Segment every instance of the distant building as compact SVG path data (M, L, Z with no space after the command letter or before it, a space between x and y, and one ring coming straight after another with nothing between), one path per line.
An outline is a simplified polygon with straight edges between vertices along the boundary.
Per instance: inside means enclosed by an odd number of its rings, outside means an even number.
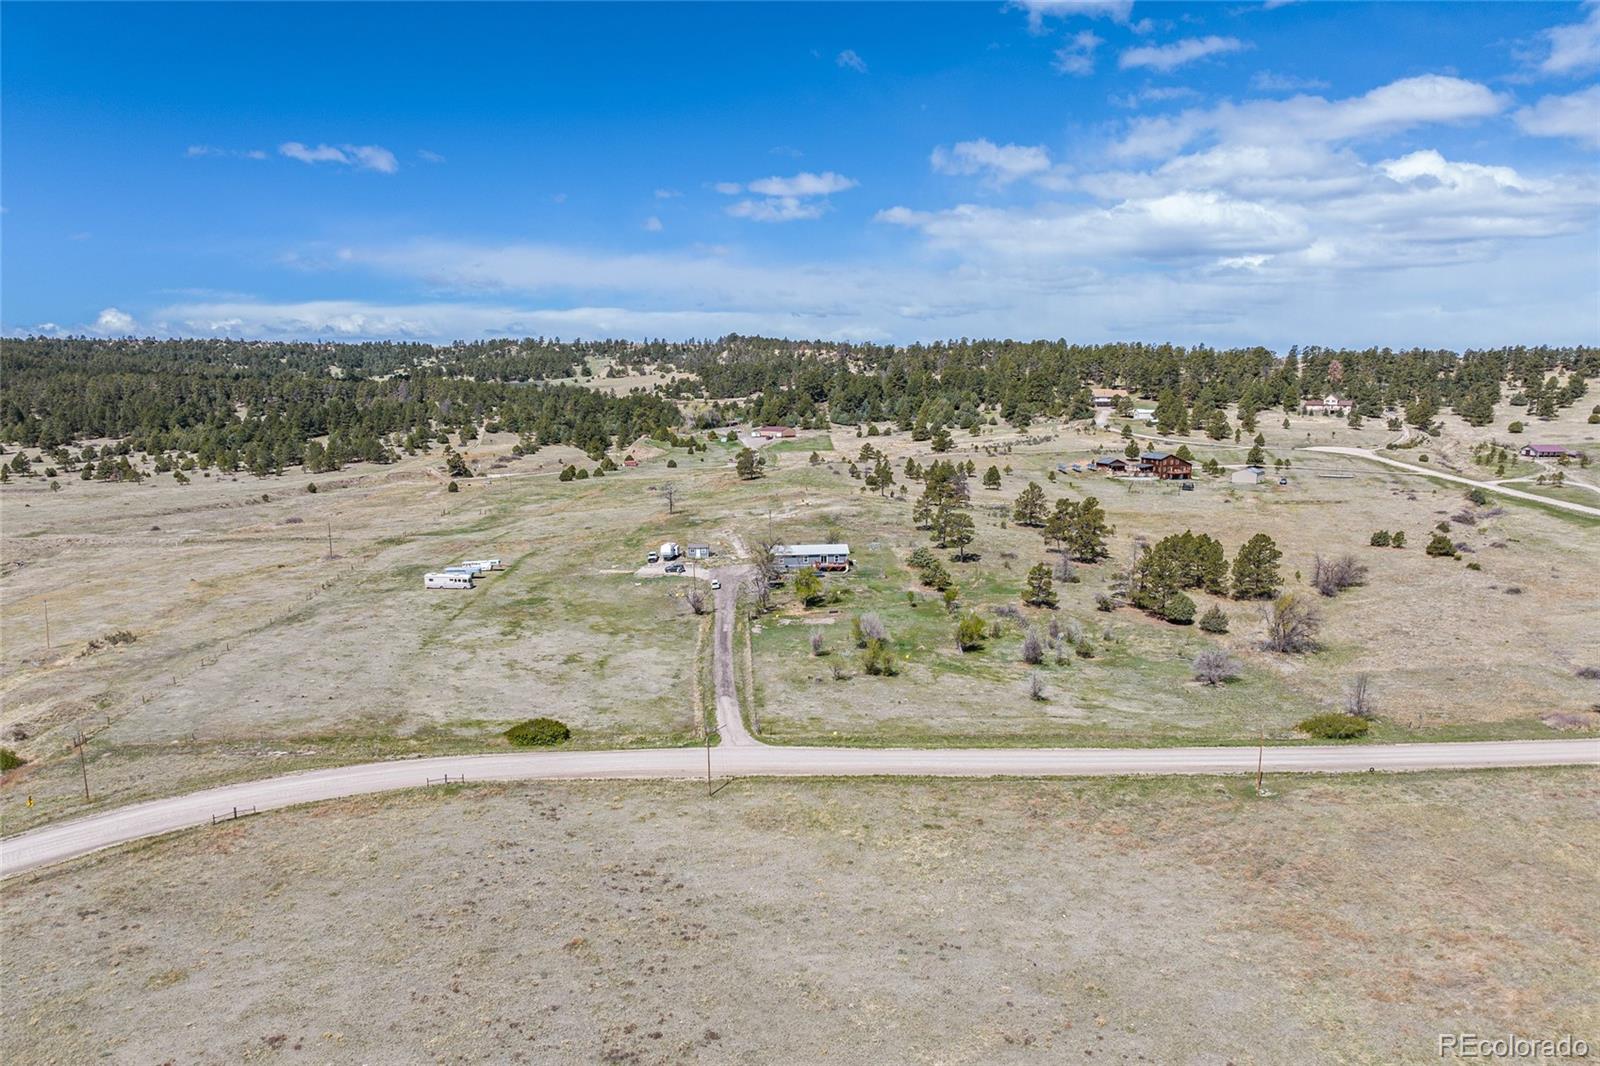
M1245 484L1252 485L1260 483L1265 476L1266 472L1264 468L1259 466L1247 466L1242 469L1233 472L1230 476L1230 481L1235 484Z
M1098 458L1094 460L1093 467L1096 471L1101 471L1111 473L1126 473L1129 464L1122 458L1110 457L1112 458Z
M1347 414L1354 408L1354 402L1342 399L1335 394L1329 393L1320 400L1309 401L1303 405L1304 412L1308 414Z
M758 438L766 439L793 438L797 436L796 428L784 426L762 426L754 430L752 435Z
M1130 396L1129 390L1117 388L1097 388L1091 388L1092 403L1095 408L1108 408L1114 406L1118 398Z
M686 553L689 558L698 560L709 558L712 553L709 545L701 544L688 544Z
M1570 455L1576 454L1563 446L1540 444L1531 444L1523 447L1520 451L1521 456L1538 459L1559 459L1566 458Z
M851 564L848 544L841 543L779 545L773 549L775 558L779 566L786 570L796 570L808 568L829 571L847 570Z
M1144 452L1139 458L1138 473L1145 476L1150 476L1165 480L1186 480L1192 477L1193 464L1171 452Z

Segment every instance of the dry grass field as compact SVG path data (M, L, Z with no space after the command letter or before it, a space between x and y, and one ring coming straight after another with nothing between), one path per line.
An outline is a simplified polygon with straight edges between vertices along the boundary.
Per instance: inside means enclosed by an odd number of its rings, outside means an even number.
M1016 623L978 654L957 655L945 611L915 589L903 558L926 537L910 528L910 503L862 492L842 461L870 440L901 466L933 455L905 434L860 439L843 427L766 447L767 477L739 483L721 442L704 454L640 447L641 467L565 484L555 474L582 455L561 447L511 461L509 435L474 441L467 456L492 474L447 493L437 456L316 476L198 478L186 487L161 474L140 485L14 482L0 489L0 599L4 606L0 741L33 761L0 782L0 814L7 831L132 799L307 766L495 746L508 723L545 713L570 723L577 746L692 742L707 669L681 579L637 576L646 550L664 540L710 542L727 561L738 541L842 539L853 544L859 570L828 582L841 601L807 615L779 593L778 610L751 625L752 707L768 740L852 743L1172 743L1294 738L1293 723L1337 703L1354 672L1372 673L1381 715L1380 738L1550 735L1547 714L1589 715L1600 691L1575 670L1600 663L1600 611L1592 590L1600 523L1525 502L1468 508L1461 488L1355 459L1290 450L1305 443L1384 445L1392 436L1374 423L1354 432L1336 420L1295 418L1289 430L1262 420L1271 452L1292 462L1287 486L1238 487L1213 478L1182 494L1172 485L1048 475L1056 466L1122 447L1116 429L986 428L979 438L957 433L957 457L1011 468L998 492L974 486L979 560L950 564L965 603L982 612L1015 603L1027 567L1047 557L1038 534L1007 522L1011 499L1031 479L1053 498L1098 495L1116 527L1113 561L1081 568L1054 616L1087 628L1096 657L1044 664L1047 700L1028 698ZM1217 535L1230 553L1258 530L1278 540L1292 587L1317 552L1354 552L1372 571L1367 584L1326 603L1325 651L1293 660L1257 651L1257 607L1226 603L1234 628L1222 638L1091 605L1135 543L1188 528ZM902 672L892 679L861 676L847 635L852 614L875 609L890 623ZM507 561L472 592L424 592L424 571L483 554ZM1466 508L1481 516L1455 529L1481 570L1421 553L1432 525ZM1220 643L1245 664L1240 681L1208 690L1188 680L1193 654ZM1451 425L1441 439L1396 454L1473 474L1467 433ZM1593 445L1594 429L1570 417L1539 436ZM1406 529L1406 551L1367 548L1371 530ZM1189 437L1196 454L1239 463L1242 449ZM86 805L71 739L83 730L92 795ZM823 623L832 655L813 659L806 645L810 623ZM678 490L670 517L658 487Z
M435 790L282 812L108 852L9 882L0 909L6 953L0 1056L16 1066L91 1062L850 1062L1396 1063L1434 1061L1438 1032L1579 1036L1600 1045L1597 892L1600 780L1589 770L1270 780L1270 799L1236 780L733 782L711 801L692 784L602 783Z

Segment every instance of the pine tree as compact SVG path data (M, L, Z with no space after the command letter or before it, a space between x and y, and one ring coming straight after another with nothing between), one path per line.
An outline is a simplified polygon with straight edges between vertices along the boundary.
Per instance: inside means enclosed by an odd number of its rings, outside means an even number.
M1030 481L1015 501L1013 512L1013 519L1017 524L1028 527L1041 527L1045 521L1047 502L1042 488Z
M1275 595L1282 582L1277 566L1282 554L1271 537L1259 532L1240 548L1233 565L1233 597L1237 599L1262 599Z
M1027 576L1027 582L1023 597L1025 603L1033 606L1056 607L1057 597L1054 591L1051 573L1048 565L1041 563L1031 568Z

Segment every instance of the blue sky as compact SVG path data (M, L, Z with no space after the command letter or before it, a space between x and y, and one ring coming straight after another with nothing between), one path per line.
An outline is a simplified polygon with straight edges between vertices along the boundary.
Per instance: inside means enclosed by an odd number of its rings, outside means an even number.
M0 320L7 332L448 340L501 335L679 337L744 333L907 342L965 335L1204 343L1445 345L1600 342L1600 4L1110 3L635 5L6 4L0 10Z

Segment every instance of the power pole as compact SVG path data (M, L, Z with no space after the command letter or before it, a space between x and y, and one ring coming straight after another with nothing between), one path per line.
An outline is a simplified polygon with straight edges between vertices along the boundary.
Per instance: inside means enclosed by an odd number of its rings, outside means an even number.
M80 769L82 776L85 802L90 799L89 785L88 785L84 747L87 739L78 727L74 743L77 749L80 762Z
M328 556L327 557L330 561L333 557L333 546L331 536L331 518L327 523Z
M1256 786L1256 790L1259 796L1262 792L1263 776L1264 754L1264 726L1260 734L1260 744L1258 748L1258 768Z
M719 730L715 727L707 729L705 740L707 776L706 775L708 794L708 798L713 796L711 758L712 738L720 735Z
M46 646L46 650L49 651L51 647L50 631L49 626L48 600L43 601L44 613L44 623Z

